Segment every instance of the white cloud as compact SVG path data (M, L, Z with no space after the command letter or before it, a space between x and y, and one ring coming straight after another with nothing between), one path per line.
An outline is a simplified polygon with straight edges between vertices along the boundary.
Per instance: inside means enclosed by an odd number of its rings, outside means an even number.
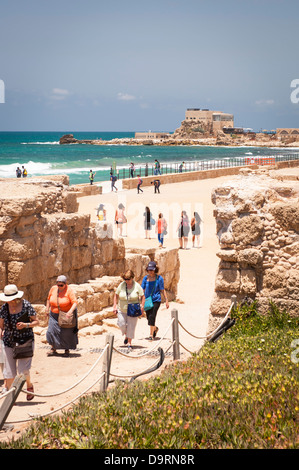
M255 101L255 104L259 106L269 106L274 104L274 100L272 99L267 99L269 100L261 99L263 100L259 100Z
M69 97L70 93L67 89L53 88L52 91L51 99L59 101L64 100L68 95Z
M120 92L117 94L118 100L127 101L131 101L136 99L136 97L132 95L126 93L122 93Z

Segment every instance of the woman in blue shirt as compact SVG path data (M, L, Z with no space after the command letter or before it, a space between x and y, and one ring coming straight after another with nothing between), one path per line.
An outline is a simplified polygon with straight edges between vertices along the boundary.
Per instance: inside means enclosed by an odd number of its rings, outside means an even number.
M164 286L164 280L162 276L158 274L159 269L155 261L150 261L146 269L147 275L143 279L141 285L144 291L145 297L146 298L152 295L153 307L146 311L147 320L150 327L150 334L149 341L156 337L159 327L155 326L156 316L161 303L161 292L163 293L165 300L166 308L169 308L169 305L166 292Z

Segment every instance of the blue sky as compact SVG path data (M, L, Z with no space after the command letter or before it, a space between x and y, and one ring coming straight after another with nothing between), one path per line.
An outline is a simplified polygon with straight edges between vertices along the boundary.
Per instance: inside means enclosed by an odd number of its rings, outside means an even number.
M298 19L299 13L299 0L153 0L149 2L141 0L58 0L0 0L0 79L5 87L5 102L0 104L0 130L83 131L136 131L149 130L174 131L184 118L186 107L207 108L235 114L235 126L271 129L278 127L299 127L299 103L291 102L291 82L299 77L298 55L299 37Z

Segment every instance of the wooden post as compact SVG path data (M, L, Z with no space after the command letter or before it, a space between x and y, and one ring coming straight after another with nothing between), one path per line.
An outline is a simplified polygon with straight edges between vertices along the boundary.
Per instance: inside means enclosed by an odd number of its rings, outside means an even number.
M109 382L109 378L111 365L113 348L114 339L114 335L108 334L106 335L106 339L105 348L108 344L108 348L107 348L103 357L102 372L104 372L105 373L100 382L100 392L104 391L108 388Z
M172 330L173 350L173 359L175 360L179 360L180 358L179 339L178 317L178 312L176 309L172 309L171 314L172 319L174 319L174 321L172 324Z
M6 396L0 409L0 430L1 430L6 420L6 419L15 403L20 392L23 386L26 381L25 375L21 375L16 377L15 378L11 387L14 390Z

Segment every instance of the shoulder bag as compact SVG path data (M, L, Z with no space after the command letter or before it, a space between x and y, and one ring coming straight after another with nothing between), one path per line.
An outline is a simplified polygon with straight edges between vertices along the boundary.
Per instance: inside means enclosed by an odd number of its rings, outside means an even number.
M21 359L26 358L33 357L34 349L34 340L31 338L21 344L14 341L13 335L13 331L11 321L10 314L8 308L8 318L9 326L11 334L11 339L13 344L12 348L13 352L13 359Z
M152 298L153 293L155 289L157 280L157 276L156 275L155 283L151 293L146 299L145 297L144 309L145 311L150 310L154 306Z
M140 308L140 303L128 303L127 310L127 315L130 317L137 317L142 315L141 306ZM128 293L127 284L126 286L126 291L127 299L128 301Z
M58 316L58 324L60 327L61 328L74 328L76 325L76 318L75 311L70 315L66 312L61 311L59 305L59 297L58 288L57 291L57 305L59 313Z

